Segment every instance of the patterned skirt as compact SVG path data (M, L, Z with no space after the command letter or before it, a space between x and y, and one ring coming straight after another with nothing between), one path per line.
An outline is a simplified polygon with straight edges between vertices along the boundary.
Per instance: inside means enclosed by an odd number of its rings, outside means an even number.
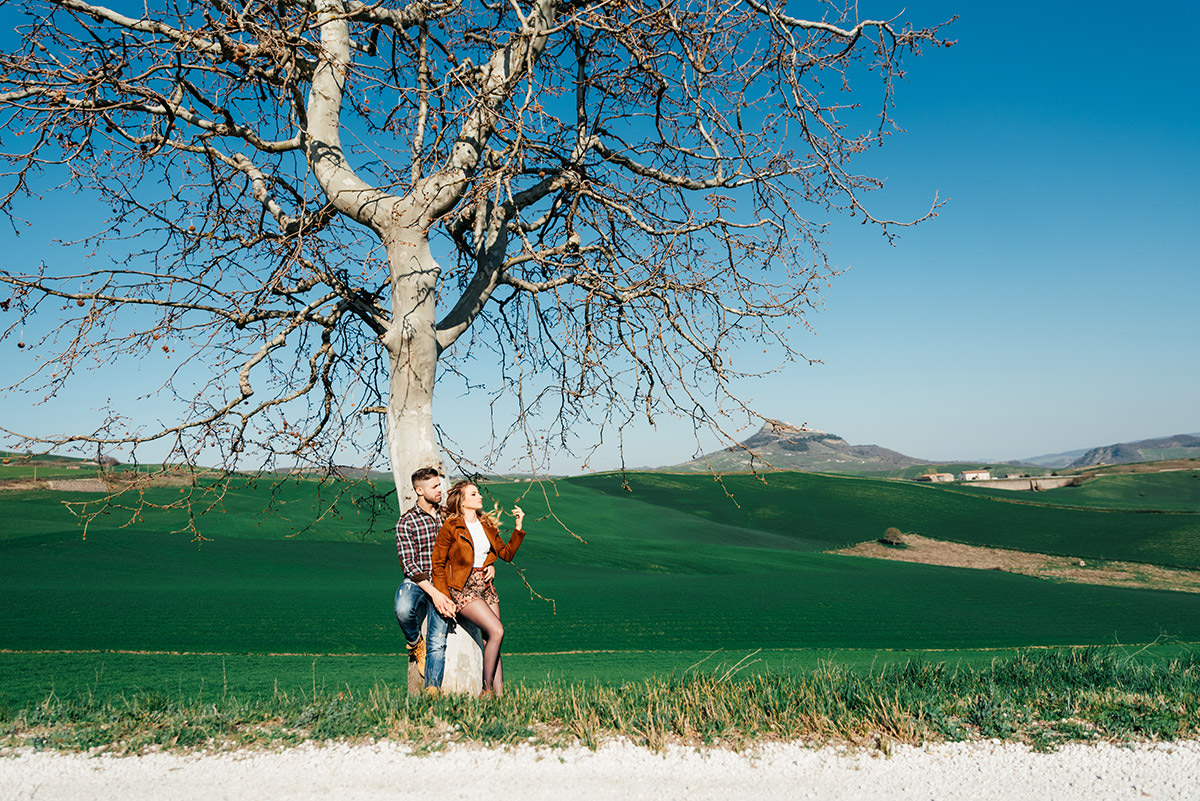
M456 612L460 611L475 600L482 600L490 605L498 605L499 601L497 592L492 581L485 579L485 568L474 568L461 590L450 588L450 598L454 603Z

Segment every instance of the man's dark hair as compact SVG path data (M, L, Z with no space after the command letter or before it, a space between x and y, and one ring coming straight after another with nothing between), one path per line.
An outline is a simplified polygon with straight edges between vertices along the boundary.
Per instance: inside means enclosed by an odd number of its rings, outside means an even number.
M414 487L419 482L431 478L440 477L440 471L434 467L422 467L415 471L411 477L411 482Z

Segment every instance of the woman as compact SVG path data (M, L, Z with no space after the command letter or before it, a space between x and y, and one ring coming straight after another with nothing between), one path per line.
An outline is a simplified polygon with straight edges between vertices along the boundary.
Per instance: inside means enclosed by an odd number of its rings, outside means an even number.
M446 518L432 549L432 584L454 602L456 615L480 627L485 643L483 657L483 696L494 696L502 693L502 669L500 652L504 631L500 618L499 601L493 582L486 577L485 569L498 558L511 561L526 534L522 529L524 514L520 507L514 507L515 530L507 543L500 538L497 521L492 515L482 513L483 498L477 486L465 480L451 487L446 500Z

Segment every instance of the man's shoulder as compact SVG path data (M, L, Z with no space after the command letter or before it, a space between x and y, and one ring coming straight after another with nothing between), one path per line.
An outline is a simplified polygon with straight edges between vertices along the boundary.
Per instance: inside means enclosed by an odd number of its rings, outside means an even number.
M413 524L424 519L431 519L440 526L443 520L440 510L434 514L430 514L426 512L415 504L402 514L398 521L398 525Z

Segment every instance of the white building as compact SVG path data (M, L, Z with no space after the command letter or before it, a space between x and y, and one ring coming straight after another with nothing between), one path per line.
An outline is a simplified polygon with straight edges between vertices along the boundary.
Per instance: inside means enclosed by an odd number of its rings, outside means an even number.
M958 475L958 480L966 482L970 481L991 480L990 471L986 470L965 470Z

